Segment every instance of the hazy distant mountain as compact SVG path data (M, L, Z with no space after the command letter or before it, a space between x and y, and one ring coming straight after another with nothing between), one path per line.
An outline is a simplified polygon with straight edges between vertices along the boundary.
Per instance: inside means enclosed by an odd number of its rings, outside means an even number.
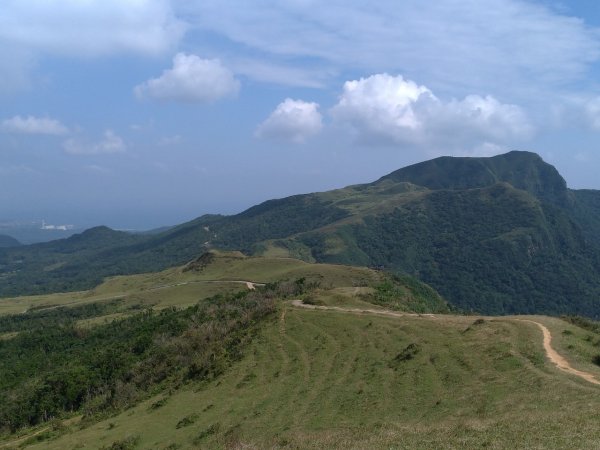
M525 152L511 152L491 158L438 158L395 171L374 182L326 192L294 196L265 202L234 216L207 215L155 235L133 235L100 228L63 240L40 245L0 251L1 270L10 274L0 288L2 295L88 287L107 275L155 270L187 261L208 248L238 249L251 254L287 255L310 260L382 267L388 270L415 275L433 286L452 303L464 309L492 313L576 313L600 317L600 226L600 191L568 189L559 173L536 154Z
M0 248L16 247L21 245L21 243L17 240L10 236L0 234Z
M76 233L83 231L74 227L65 225L47 225L42 221L9 221L0 223L0 234L8 235L16 239L23 244L31 244L66 238Z

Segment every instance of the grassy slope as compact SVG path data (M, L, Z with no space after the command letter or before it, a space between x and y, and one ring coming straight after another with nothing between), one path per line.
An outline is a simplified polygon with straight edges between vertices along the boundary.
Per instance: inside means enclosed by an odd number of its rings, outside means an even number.
M31 308L38 309L59 306L65 306L111 300L122 298L126 306L136 304L161 308L169 306L187 306L195 303L199 300L226 291L246 289L245 284L229 282L236 280L245 280L262 283L274 282L279 280L305 277L310 280L322 281L325 288L370 284L378 281L383 277L380 273L364 268L325 264L310 264L296 259L273 257L258 258L246 257L238 253L222 253L208 266L200 272L194 271L183 271L180 266L157 273L111 277L102 284L89 291L9 298L0 300L0 315L22 313Z
M137 448L453 448L506 447L583 448L594 446L600 438L598 426L600 389L568 376L545 362L539 329L533 324L515 322L507 318L490 318L480 325L473 325L476 317L452 316L393 318L337 312L300 310L282 303L278 316L269 322L245 353L245 357L215 382L187 385L178 390L162 394L116 416L94 424L79 425L76 419L58 434L42 425L36 437L16 442L40 448L102 448L137 436ZM315 265L284 258L245 258L237 254L221 254L200 272L170 269L161 273L111 278L92 292L8 300L13 309L81 302L123 296L125 304L146 303L158 307L189 304L220 289L246 289L242 284L206 283L213 280L235 280L270 281L301 276L323 281L315 300L322 304L378 308L365 302L363 295L372 293L372 289L361 285L379 281L381 274L367 269L330 265ZM600 369L589 361L598 351L599 336L557 319L536 317L552 330L554 347L577 367L600 375ZM413 343L421 350L413 358L402 362L394 359ZM120 317L116 314L84 321L85 326ZM151 289L155 287L187 282L191 284ZM188 425L176 427L187 418Z
M139 436L138 448L478 448L542 448L593 448L600 438L598 426L600 390L563 374L544 361L540 334L536 327L502 318L471 327L474 317L447 316L439 319L407 317L399 319L323 311L308 311L282 306L279 317L265 328L244 359L218 381L203 385L188 386L167 397L164 406L154 410L150 406L164 397L159 396L117 416L81 430L74 426L72 433L42 443L32 448L98 448L134 436ZM394 358L413 342L421 349L412 360L394 363ZM577 334L580 330L557 319L541 317L542 321L555 332L570 328ZM187 416L190 425L177 428L177 424Z
M400 310L423 310L439 312L447 312L447 305L436 293L416 280L408 278L396 283L398 304L391 303L384 298L383 302L373 298L375 291L372 287L380 285L387 275L370 269L330 264L313 264L290 258L272 257L247 257L238 252L213 252L215 258L201 270L186 270L187 266L176 267L157 273L112 277L92 290L86 291L8 298L0 300L0 315L14 314L87 304L117 302L117 306L104 315L83 319L78 322L81 326L91 326L126 317L145 308L187 307L212 296L247 289L245 281L264 283L305 278L309 282L318 282L320 287L311 295L319 304L328 305L348 304L373 307L369 300ZM15 333L0 333L0 339L11 338Z

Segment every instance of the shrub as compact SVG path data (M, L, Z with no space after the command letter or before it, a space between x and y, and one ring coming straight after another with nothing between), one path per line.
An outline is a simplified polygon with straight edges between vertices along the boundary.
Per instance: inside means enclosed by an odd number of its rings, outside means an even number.
M219 423L215 423L210 426L206 429L199 433L197 437L193 440L194 445L198 445L206 438L219 432L220 428L220 424Z
M192 414L183 418L177 423L176 428L179 429L181 428L186 427L195 423L199 416L196 414Z
M411 343L401 352L394 358L390 364L390 367L397 369L400 365L400 364L411 360L415 358L417 354L419 354L421 350L421 346L416 343Z
M101 450L131 450L136 447L140 440L139 436L131 436L124 439L115 441L108 447L102 447Z
M259 321L275 311L276 293L261 289L254 292L217 296L185 309L169 309L136 313L122 320L96 326L83 335L79 334L72 320L62 323L62 316L41 320L37 314L22 324L25 329L12 339L0 343L0 430L13 432L22 427L34 425L59 417L63 411L81 411L87 416L123 409L134 404L149 394L184 382L188 379L212 379L223 373L231 362L241 357L243 348L252 338L254 329ZM150 409L156 409L164 405L166 398L151 404ZM9 321L0 322L10 325Z
M152 404L149 408L150 410L154 410L163 407L167 402L168 398L166 397L164 397L157 401Z

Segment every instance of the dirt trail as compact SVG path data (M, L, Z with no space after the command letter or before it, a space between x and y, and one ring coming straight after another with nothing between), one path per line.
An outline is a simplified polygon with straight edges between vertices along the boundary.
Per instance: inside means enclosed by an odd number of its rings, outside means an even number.
M560 369L565 372L579 377L593 384L600 385L600 381L595 376L588 372L578 370L572 367L566 359L562 356L551 346L552 336L550 331L547 327L536 321L527 319L515 319L523 322L527 322L535 324L540 328L543 334L543 345L548 359Z
M329 310L352 313L365 314L371 314L395 317L421 317L436 318L435 314L423 314L413 313L397 312L388 310L380 309L349 308L333 306L325 306L306 304L299 300L292 300L291 304L296 307L317 310Z
M577 376L592 384L600 385L600 381L592 374L588 372L578 370L572 367L566 359L562 356L551 346L552 336L550 330L542 324L536 321L528 319L507 319L535 324L540 328L543 334L543 346L548 359L561 370L569 374ZM395 312L387 310L366 309L354 308L346 308L334 306L324 306L305 304L300 300L294 300L290 303L296 307L317 310L329 310L352 313L367 314L371 314L396 317L418 317L437 318L441 317L431 314L422 314Z
M27 435L26 435L15 440L4 443L0 443L0 449L9 447L12 448L13 446L17 446L23 443L27 440L38 435L50 430L52 428L49 426L47 426L31 434Z
M0 443L0 449L5 448L13 448L14 446L18 446L27 440L31 438L41 434L47 431L51 430L52 426L47 426L33 433L19 437L20 438L4 443ZM76 416L69 419L63 420L62 423L63 426L69 426L74 424L80 421L84 416Z
M197 280L193 281L181 282L178 283L162 285L151 287L146 290L150 291L157 290L173 287L183 286L191 284L216 283L228 283L245 284L248 289L254 290L256 286L265 286L265 283L261 283L252 281L244 280Z

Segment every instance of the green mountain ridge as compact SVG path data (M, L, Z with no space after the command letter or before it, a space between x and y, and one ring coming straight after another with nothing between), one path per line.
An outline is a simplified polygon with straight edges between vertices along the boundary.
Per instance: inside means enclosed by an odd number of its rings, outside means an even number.
M524 313L575 314L600 317L600 203L600 190L570 190L556 169L534 153L517 151L489 158L465 158L443 157L406 167L367 184L267 201L234 216L206 215L154 235L133 235L99 227L67 239L34 246L0 250L0 296L90 288L106 276L159 270L189 261L210 248L240 250L247 254L291 256L311 261L382 267L392 272L412 275L431 285L458 308L492 314Z

